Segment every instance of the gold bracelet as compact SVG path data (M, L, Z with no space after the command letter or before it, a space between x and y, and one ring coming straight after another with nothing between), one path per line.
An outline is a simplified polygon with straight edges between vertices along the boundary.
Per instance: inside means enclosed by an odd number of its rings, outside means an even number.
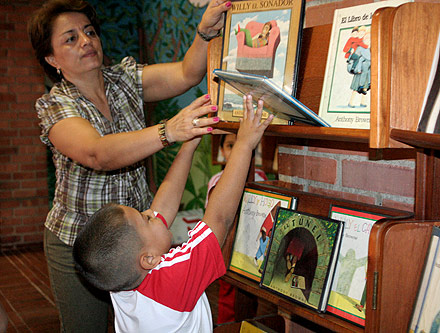
M159 137L161 141L163 146L166 147L171 145L173 144L169 142L166 136L166 130L165 132L166 126L166 119L164 119L159 122L158 134L159 132Z
M218 30L217 34L210 36L204 33L199 30L199 25L197 25L196 31L199 36L205 41L208 42L215 38L220 36L221 34L221 30Z

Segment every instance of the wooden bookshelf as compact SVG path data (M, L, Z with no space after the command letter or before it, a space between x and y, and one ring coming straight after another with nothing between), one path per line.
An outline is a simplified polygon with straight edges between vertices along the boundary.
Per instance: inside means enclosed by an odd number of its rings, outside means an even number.
M407 331L430 238L432 226L440 224L440 135L415 132L416 129L440 26L440 4L415 2L402 5L396 8L383 8L374 13L372 25L371 130L321 128L296 124L292 126L270 125L265 135L274 139L271 143L278 142L308 145L312 142L323 147L345 145L376 151L378 157L392 149L405 156L410 151L416 156L415 191L415 207L413 212L398 211L389 208L311 194L295 190L294 185L277 181L259 183L263 190L275 186L277 190L298 197L298 210L314 214L327 216L331 204L385 214L394 217L381 220L373 225L370 235L367 278L366 327L360 327L327 313L322 314L302 307L259 287L258 284L230 271L225 275L224 280L236 286L250 297L266 299L277 307L280 314L288 321L297 322L306 327L317 325L324 331L347 332L402 332ZM303 37L297 98L312 110L318 110L325 69L325 61L330 38L331 24L304 29ZM219 66L221 46L221 38L211 42L208 73ZM232 231L224 250L225 263L229 264L234 235ZM222 122L216 128L221 131L235 132L239 124ZM216 99L217 94L217 82L209 75L208 80L209 93Z

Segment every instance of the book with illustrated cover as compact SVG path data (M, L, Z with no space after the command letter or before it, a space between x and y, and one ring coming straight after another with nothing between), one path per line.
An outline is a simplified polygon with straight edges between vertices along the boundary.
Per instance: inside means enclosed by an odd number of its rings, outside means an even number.
M275 192L259 190L248 187L246 187L242 197L235 237L229 269L255 281L260 281L267 246L269 242L272 232L273 224L278 207L292 208L296 207L296 198Z
M292 301L321 312L325 312L334 272L339 251L340 243L344 226L344 222L284 208L279 208L267 256L267 260L261 281L260 286L283 296Z
M276 331L262 324L255 320L243 320L241 324L239 333L276 333Z
M440 119L439 115L440 111L440 63L439 59L440 49L440 33L438 40L435 53L427 86L421 113L417 130L421 132L431 133L436 134L440 134Z
M298 121L307 124L317 126L329 127L330 125L298 100L290 95L279 87L271 80L264 76L253 74L248 74L215 69L213 72L216 76L228 83L243 94L251 94L254 100L263 99L265 107L268 111L276 115L280 118L293 121Z
M430 243L426 257L418 293L413 312L409 328L409 332L413 333L430 332L440 332L440 245L440 228L436 226L433 226Z
M263 75L271 79L291 95L295 96L300 54L305 5L305 0L268 1L258 0L251 1L233 1L231 9L226 14L220 67L224 70L243 73ZM243 115L242 96L240 92L221 82L219 86L218 99L219 110L217 114L222 121L238 122ZM272 120L272 124L289 124L289 119L276 117ZM263 119L268 116L268 112L263 112Z
M347 320L360 326L365 326L366 275L367 269L368 248L370 232L373 224L378 220L387 216L339 206L331 205L329 217L344 222L344 234L342 240L337 264L330 294L328 302L327 311Z
M370 35L372 16L376 10L383 7L396 7L412 0L388 0L374 2L352 7L337 9L334 12L333 22L327 59L319 110L319 115L333 127L343 128L370 129L370 112L371 68Z

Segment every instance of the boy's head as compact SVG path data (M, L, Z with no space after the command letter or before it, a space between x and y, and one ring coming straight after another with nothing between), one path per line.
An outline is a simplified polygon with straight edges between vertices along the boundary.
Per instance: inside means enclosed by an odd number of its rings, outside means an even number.
M151 210L141 213L135 209L115 204L108 204L96 212L80 232L74 244L73 254L77 269L89 283L100 289L110 291L130 290L137 287L150 269L154 268L160 261L160 256L168 251L171 243L171 235L167 228L159 218L155 217Z

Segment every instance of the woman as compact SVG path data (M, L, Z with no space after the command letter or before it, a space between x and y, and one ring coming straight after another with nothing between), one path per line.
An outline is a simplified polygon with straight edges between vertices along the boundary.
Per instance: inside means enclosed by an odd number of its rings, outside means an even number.
M169 120L146 128L142 106L144 102L156 101L179 95L200 82L206 73L207 42L218 34L223 25L223 13L232 6L227 0L215 0L209 4L197 29L197 34L183 61L179 62L146 66L138 64L129 56L113 67L103 68L103 54L99 35L100 31L95 11L87 2L80 0L50 0L35 13L29 23L29 33L36 56L45 71L56 83L49 93L37 100L36 107L41 123L41 139L53 152L57 180L53 205L45 223L45 249L53 293L60 312L62 330L72 332L107 332L108 295L101 296L98 291L82 284L75 271L72 256L72 246L78 232L92 214L106 203L114 202L145 211L149 207L152 196L148 188L144 159L170 144L209 133L218 118L198 118L216 110L208 95L200 97Z

